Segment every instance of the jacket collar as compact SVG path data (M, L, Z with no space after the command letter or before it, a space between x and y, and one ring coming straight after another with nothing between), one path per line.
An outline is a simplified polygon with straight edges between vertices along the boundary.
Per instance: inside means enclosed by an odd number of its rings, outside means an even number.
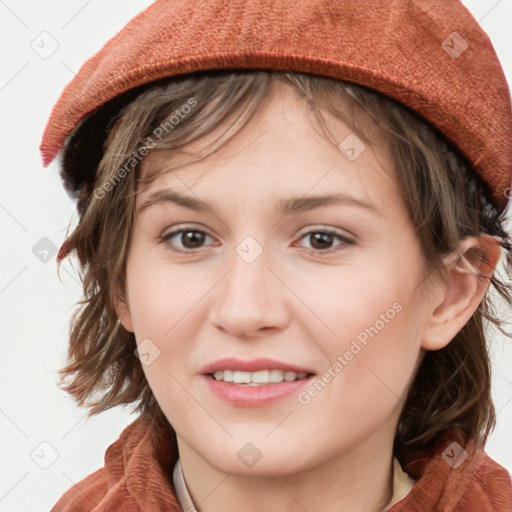
M476 447L472 440L468 441L462 430L452 430L429 452L410 452L397 456L405 471L417 481L406 497L391 508L389 512L405 512L415 509L453 512L471 509L485 510L490 512L512 509L512 489L507 471L487 456L481 447ZM108 484L107 492L96 510L106 510L123 508L133 510L148 511L182 512L173 483L172 473L178 459L178 453L175 433L171 426L141 415L123 431L118 440L106 450L104 474Z

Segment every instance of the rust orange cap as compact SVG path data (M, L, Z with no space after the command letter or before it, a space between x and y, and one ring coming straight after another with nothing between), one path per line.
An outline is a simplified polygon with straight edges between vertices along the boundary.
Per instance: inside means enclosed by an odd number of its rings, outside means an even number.
M66 144L82 120L108 101L133 88L161 78L204 70L242 68L305 72L361 84L401 102L422 116L454 143L488 185L497 204L502 208L506 205L510 190L512 162L512 116L509 91L503 71L489 38L466 8L457 0L267 0L159 0L133 19L96 54L85 63L75 77L66 87L53 109L40 146L44 167L49 164ZM74 187L78 189L79 183L75 178Z

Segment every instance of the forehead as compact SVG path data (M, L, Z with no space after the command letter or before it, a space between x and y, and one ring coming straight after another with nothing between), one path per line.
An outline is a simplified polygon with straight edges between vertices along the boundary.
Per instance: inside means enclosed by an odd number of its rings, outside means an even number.
M383 206L383 195L398 194L395 174L385 145L378 139L376 145L363 142L348 125L328 113L323 114L335 139L329 142L313 113L292 88L284 84L276 84L266 101L261 105L247 125L226 144L202 161L190 163L190 159L169 151L151 151L140 164L141 177L151 176L153 180L142 192L137 200L141 201L156 190L171 187L181 190L192 188L208 195L222 195L224 201L229 200L229 195L221 193L228 191L253 195L260 193L265 197L287 191L294 195L334 190L357 193L361 196L370 196L374 202ZM227 127L223 126L202 139L189 144L184 149L191 155L208 148Z

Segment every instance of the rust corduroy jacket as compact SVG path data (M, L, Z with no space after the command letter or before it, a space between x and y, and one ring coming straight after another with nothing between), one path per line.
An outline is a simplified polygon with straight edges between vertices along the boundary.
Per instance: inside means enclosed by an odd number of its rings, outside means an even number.
M144 416L140 416L123 431L118 440L109 447L105 454L105 465L69 489L60 499L50 512L182 512L174 490L171 475L178 456L175 434L170 428L157 427L156 423ZM418 480L407 496L391 508L389 512L512 512L512 487L510 477L506 470L493 460L480 448L476 448L472 440L467 441L462 431L454 430L447 435L432 452L400 461L409 475ZM453 454L449 448L454 441L467 450L468 458L457 467L452 467L447 461Z

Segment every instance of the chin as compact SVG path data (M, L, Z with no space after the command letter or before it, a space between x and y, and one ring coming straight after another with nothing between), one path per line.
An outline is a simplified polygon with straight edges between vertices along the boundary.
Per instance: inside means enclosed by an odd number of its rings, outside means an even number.
M270 443L262 441L234 441L227 445L217 444L215 450L208 449L207 453L197 453L211 465L224 473L242 477L254 477L283 476L298 473L307 469L308 460L305 456L303 442L293 446L289 445L287 450L276 450ZM250 439L249 435L244 439Z

